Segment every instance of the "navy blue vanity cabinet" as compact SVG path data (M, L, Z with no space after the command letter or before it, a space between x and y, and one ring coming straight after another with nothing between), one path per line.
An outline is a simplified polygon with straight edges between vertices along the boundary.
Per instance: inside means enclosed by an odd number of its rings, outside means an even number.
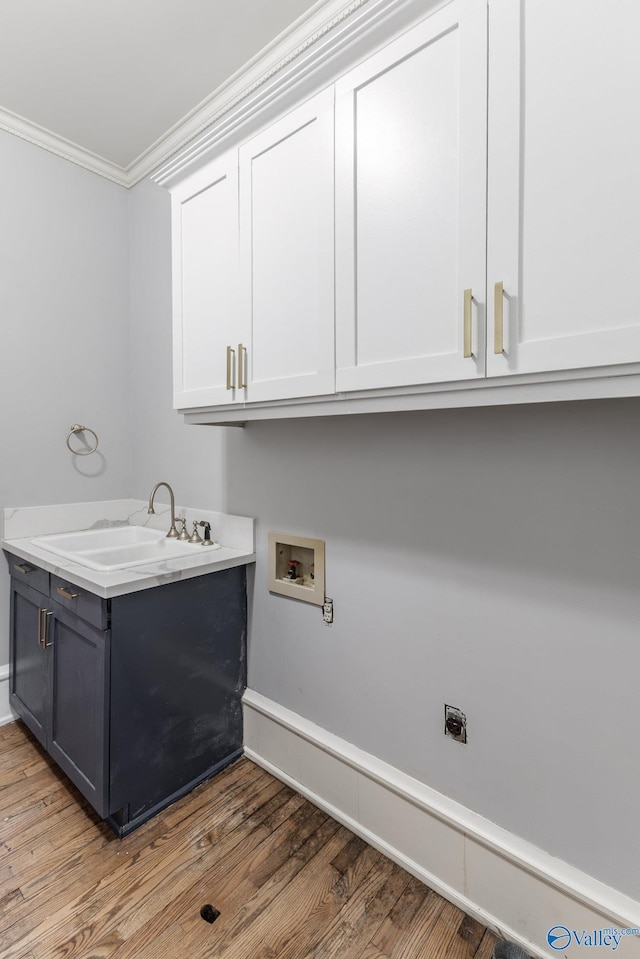
M242 753L243 735L241 697L246 685L246 568L241 566L105 599L9 555L11 578L11 705L93 807L120 836L126 835L164 807L225 767Z
M106 627L106 602L94 596L98 622L97 626L64 607L53 598L63 589L73 604L79 593L57 582L47 572L10 556L11 572L11 650L10 702L12 707L80 791L102 817L108 815L108 697L110 632Z
M109 801L108 788L109 661L110 651L110 630L95 625L50 599L48 608L52 613L46 636L47 644L46 653L50 654L50 703L48 752L102 818L108 814ZM94 597L98 605L106 608L107 601Z
M10 705L46 749L47 743L48 719L48 658L41 640L42 630L42 616L48 602L48 574L46 574L47 594L42 593L29 584L27 577L35 568L15 558L15 562L22 564L24 580L11 579L10 628L11 643L10 656L11 663L10 678Z
M111 657L110 824L119 833L125 835L161 808L210 777L241 755L243 747L242 694L246 686L246 567L240 566L111 599Z

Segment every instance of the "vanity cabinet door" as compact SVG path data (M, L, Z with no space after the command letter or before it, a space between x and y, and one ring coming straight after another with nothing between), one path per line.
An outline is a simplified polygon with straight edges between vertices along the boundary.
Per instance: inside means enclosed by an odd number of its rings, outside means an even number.
M340 391L391 387L484 377L484 339L486 195L486 59L487 12L484 0L455 0L354 69L336 84L336 299L337 359L336 390Z
M108 814L108 717L110 632L95 626L26 583L11 576L11 673L10 702L12 707L52 757L102 817ZM87 601L95 606L94 618L101 619L105 601L86 594ZM39 581L49 583L49 573L22 563ZM56 588L57 579L52 577L51 592Z
M51 657L50 670L49 753L102 818L108 814L108 762L109 756L108 727L110 631L97 628L54 602L49 607L53 612L47 635L47 652Z
M48 597L23 582L11 578L11 644L10 705L46 749L48 732L48 712L49 660L43 644L44 622L49 601Z
M240 148L240 221L243 309L248 321L249 337L241 362L246 401L258 401L332 393L334 389L334 360L333 115L334 89L328 89L272 125Z
M239 311L238 292L238 187L237 150L233 150L189 178L172 192L174 405L176 409L194 408L210 404L220 405L236 401L244 393L239 387L237 357L239 344L246 340Z
M597 13L578 0L490 0L489 74L488 235L489 323L488 375L499 376L640 362L640 302L631 295L640 260L640 180L637 169L640 152L640 125L636 122L633 108L640 90L640 70L637 54L637 5L630 0L612 0Z

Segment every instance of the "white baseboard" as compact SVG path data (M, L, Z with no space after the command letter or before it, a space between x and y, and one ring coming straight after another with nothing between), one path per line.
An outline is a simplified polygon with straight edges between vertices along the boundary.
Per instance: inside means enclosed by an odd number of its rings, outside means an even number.
M11 710L9 703L9 665L0 666L0 727L14 721L19 717Z
M528 953L550 959L579 959L580 953L589 950L575 942L561 950L550 947L546 934L558 924L579 935L612 928L626 930L640 928L640 903L552 856L405 774L252 690L244 694L245 755L289 785L457 906L506 939L519 943ZM622 937L615 955L624 959L640 959L640 937L628 935Z

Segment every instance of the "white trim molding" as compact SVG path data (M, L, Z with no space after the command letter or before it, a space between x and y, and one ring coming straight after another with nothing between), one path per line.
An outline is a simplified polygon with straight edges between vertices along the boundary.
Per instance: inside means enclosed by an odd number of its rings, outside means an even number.
M9 681L10 673L10 669L9 665L0 666L0 727L14 721L18 718L9 705L9 692L10 686Z
M640 928L640 903L523 840L458 803L249 688L244 696L245 755L299 792L431 888L506 939L519 943L529 954L550 959L568 954L550 948L546 934L555 926L592 934L595 930ZM619 940L624 959L640 958L640 937L628 935Z
M127 172L117 165L65 138L0 106L0 129L19 137L56 155L118 184L124 186L130 186Z
M325 88L379 45L388 42L449 0L331 0L319 8L312 8L311 15L299 19L291 29L225 83L160 141L161 153L154 146L149 154L138 160L147 164L131 170L134 181L152 173L152 179L161 186L169 187L197 169L210 158L244 137L252 136L256 129Z
M168 186L191 172L213 152L226 148L236 137L251 134L251 126L272 121L278 114L331 83L374 47L388 40L449 0L319 0L309 10L177 122L129 164L121 166L19 115L0 107L0 128L126 188L151 175L159 185Z
M121 166L11 111L0 108L0 128L128 189L150 174L227 115L236 113L239 104L250 101L252 111L260 107L264 98L255 94L276 78L289 73L293 65L302 70L308 69L308 56L313 47L325 47L321 42L361 8L398 5L398 0L319 0L308 12L299 18L254 57L176 123L128 165Z

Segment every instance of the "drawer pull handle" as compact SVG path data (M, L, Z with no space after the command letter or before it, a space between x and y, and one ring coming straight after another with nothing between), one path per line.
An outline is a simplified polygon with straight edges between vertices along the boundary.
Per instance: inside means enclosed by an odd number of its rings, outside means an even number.
M238 389L245 389L247 384L244 379L245 365L246 349L241 342L238 345L237 367L238 377Z
M464 296L463 331L463 354L464 358L472 358L472 289L464 289Z
M234 387L233 380L233 370L235 363L235 351L231 346L227 346L226 363L226 389L231 391Z
M74 593L69 590L65 587L57 587L57 592L62 596L67 599L73 600L79 597L80 593Z
M502 354L504 351L503 334L503 304L504 290L503 281L494 283L494 354Z
M14 564L14 569L22 574L26 575L34 571L36 567L33 567L25 563L19 564Z

